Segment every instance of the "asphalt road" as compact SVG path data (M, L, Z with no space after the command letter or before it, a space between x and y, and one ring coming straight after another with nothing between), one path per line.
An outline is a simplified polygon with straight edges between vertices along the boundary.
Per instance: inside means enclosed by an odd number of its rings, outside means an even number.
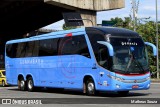
M62 91L60 90L54 90L40 89L35 92L21 91L19 91L17 87L13 86L7 87L0 87L0 100L5 99L10 99L10 97L12 101L12 105L0 104L0 106L5 106L9 107L13 106L18 107L24 106L25 107L33 107L31 106L43 107L47 106L48 107L52 106L53 107L99 107L122 107L122 103L123 105L123 107L132 107L134 106L139 107L137 106L146 107L151 107L149 106L155 107L159 107L160 105L160 84L158 83L152 83L151 86L152 87L148 90L131 91L128 96L121 96L116 93L100 93L99 95L95 96L87 96L82 93L82 92L67 90ZM34 102L32 101L36 101L33 103L42 103L42 105L23 105L19 104L17 106L18 99L15 98L22 98L20 103L26 103L28 104L28 100ZM3 102L1 101L0 101L1 104ZM152 105L151 102L148 101L152 101ZM158 104L156 104L156 100ZM132 101L132 105L131 103Z

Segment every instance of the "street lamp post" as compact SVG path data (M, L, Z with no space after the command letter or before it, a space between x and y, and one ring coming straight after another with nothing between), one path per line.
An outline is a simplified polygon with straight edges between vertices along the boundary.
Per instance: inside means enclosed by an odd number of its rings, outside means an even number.
M157 47L159 47L159 43L158 32L158 9L157 11L158 5L157 7L158 3L157 5L157 0L156 1L156 39L157 53L157 79L159 79L159 50L158 52L159 48Z
M136 31L136 18L135 14L136 16L135 9L135 0L132 0L132 4L133 12L133 23L134 31Z

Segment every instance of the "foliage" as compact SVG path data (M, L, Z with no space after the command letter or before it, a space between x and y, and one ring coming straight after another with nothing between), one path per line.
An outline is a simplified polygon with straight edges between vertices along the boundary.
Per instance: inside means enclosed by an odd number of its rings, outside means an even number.
M77 27L69 27L64 24L63 25L63 30L75 29Z
M145 21L145 23L143 23L139 21L139 22L136 27L136 32L138 32L141 37L142 35L143 40L149 42L150 42L156 45L156 29L155 22L153 21ZM117 22L116 27L121 27L126 28L128 29L133 30L133 23L130 17L123 18L125 19L123 21L121 18L115 17L117 18L111 18L111 21L113 21ZM157 73L156 64L156 56L155 58L152 54L152 50L149 46L147 49L148 49L148 53L150 66L150 70L153 75L151 76L155 78L156 78L156 71ZM158 27L159 29L159 48L160 46L160 23ZM160 47L159 49L159 57L160 55ZM159 64L160 66L160 63Z

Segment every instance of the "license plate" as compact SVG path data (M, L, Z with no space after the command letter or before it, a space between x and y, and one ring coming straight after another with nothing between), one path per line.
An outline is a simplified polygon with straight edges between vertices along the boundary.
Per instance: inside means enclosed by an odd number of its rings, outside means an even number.
M139 86L137 85L133 85L132 88L133 89L139 88Z

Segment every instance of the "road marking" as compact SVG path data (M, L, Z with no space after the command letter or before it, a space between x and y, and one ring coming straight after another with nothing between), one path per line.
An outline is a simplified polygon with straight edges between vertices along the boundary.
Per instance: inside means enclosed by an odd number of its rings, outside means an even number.
M0 87L0 91L2 89L9 89L16 88L18 87L9 86L11 87L7 86L9 87Z

